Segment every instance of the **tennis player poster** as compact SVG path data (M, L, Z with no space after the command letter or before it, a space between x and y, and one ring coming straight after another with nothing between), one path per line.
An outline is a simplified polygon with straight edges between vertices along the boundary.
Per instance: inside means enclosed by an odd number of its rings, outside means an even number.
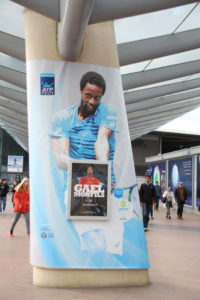
M27 63L28 81L29 144L30 148L31 208L31 263L36 266L51 268L87 268L120 269L128 268L135 269L148 269L149 261L143 226L130 139L120 74L118 69L114 68L79 63L36 60ZM76 210L79 204L69 193L69 189L78 195L88 194L81 204L87 204ZM88 184L80 183L81 177L92 176L93 187ZM88 159L88 165L94 167L93 174L87 174L87 168L82 170L83 165ZM94 195L99 196L99 200L95 199ZM81 218L85 212L86 218ZM104 199L100 199L104 194ZM79 165L75 164L76 160Z
M110 201L110 193L111 187L110 178L111 178L109 161L103 163L95 160L71 160L69 163L69 177L68 200L68 218L71 219L94 220L104 220L108 219L109 215Z

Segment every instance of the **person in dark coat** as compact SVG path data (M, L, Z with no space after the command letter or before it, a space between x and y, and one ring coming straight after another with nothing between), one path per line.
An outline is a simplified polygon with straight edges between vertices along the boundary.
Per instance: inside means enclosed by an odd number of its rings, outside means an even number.
M7 182L7 179L1 179L0 184L0 214L5 213L6 203L7 194L9 191L9 186Z
M177 219L183 219L182 214L183 216L183 209L185 202L187 198L187 191L185 187L184 186L183 182L181 182L180 181L179 186L175 191L175 198L178 206L177 211Z
M142 207L143 213L143 219L144 231L148 231L149 215L153 204L155 200L156 194L155 187L151 182L151 177L148 175L146 175L145 178L145 183L142 184L139 191L140 198L140 202Z
M161 187L158 182L159 181L156 181L155 188L156 192L155 203L155 210L157 210L158 212L159 208L159 201L161 198L162 194Z

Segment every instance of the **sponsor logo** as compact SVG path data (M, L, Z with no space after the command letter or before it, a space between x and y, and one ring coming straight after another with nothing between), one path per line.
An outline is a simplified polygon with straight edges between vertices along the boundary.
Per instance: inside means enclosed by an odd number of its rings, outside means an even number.
M41 235L42 238L46 238L47 236L48 235L44 232L42 232Z
M125 201L124 199L120 201L118 211L123 212L130 210L129 209L127 206L127 204L126 199Z
M49 73L44 73L40 74L40 89L41 95L54 95L55 93L55 74Z
M50 238L54 238L54 234L51 230L48 224L43 224L41 227L41 236L43 239Z
M123 197L123 190L121 188L117 188L115 189L114 190L114 196L119 199Z

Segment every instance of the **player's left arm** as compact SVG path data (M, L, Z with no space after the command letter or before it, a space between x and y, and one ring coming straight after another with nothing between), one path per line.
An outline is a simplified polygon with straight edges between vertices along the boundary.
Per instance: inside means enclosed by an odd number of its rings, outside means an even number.
M96 159L99 160L108 160L109 158L110 151L109 140L113 133L113 130L107 128L103 126L101 128L100 126L98 133L97 140L94 145L96 155Z

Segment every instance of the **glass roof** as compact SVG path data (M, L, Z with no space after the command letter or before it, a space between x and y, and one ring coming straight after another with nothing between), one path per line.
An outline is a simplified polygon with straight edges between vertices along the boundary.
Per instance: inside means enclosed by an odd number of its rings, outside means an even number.
M120 71L121 75L131 73L154 69L178 64L198 60L200 59L200 49L194 49L196 50L192 50L184 52L163 57L151 60L145 61L138 63L127 65L120 68Z
M115 32L117 44L146 39L171 34L178 32L200 28L200 5L198 1L187 5L155 12L114 21ZM177 64L199 60L200 60L200 49L198 49L171 55L124 66L120 68L121 75L170 66ZM24 38L24 26L23 15L24 7L17 4L9 0L0 0L0 31L6 33L22 38ZM0 53L0 65L9 68L26 73L26 68L25 63L7 55ZM152 87L156 87L168 84L200 78L200 73L195 75L186 76L137 88L129 91L141 90ZM26 93L26 90L4 81L0 80L0 85L21 92Z
M26 93L26 90L15 85L11 84L8 82L1 80L0 81L0 86L6 87L10 89L11 89L24 93Z
M149 38L165 35L173 33L186 17L188 18L184 22L179 28L176 32L188 30L200 27L199 8L198 2L191 4L187 5L169 9L163 10L156 12L146 14L118 20L115 20L114 24L115 26L116 38L117 44ZM132 30L129 29L132 28Z
M23 15L24 7L23 7L8 0L0 0L0 31L16 36L22 38L24 38L24 26Z
M166 81L158 82L157 83L144 86L132 89L131 88L128 92L140 90L148 88L150 88L162 86L170 84L173 84L186 81L189 80L195 79L199 79L200 77L200 73L198 74L196 74L191 76L187 76L181 77L171 80ZM126 93L127 93L127 91L123 91Z
M19 60L5 54L1 53L0 54L0 65L5 67L13 69L20 72L26 73L26 64L23 62Z
M157 131L162 131L184 133L200 135L199 124L199 122L200 108L198 108L194 110L185 114L184 115L184 116L179 117L172 121L167 123L168 124L164 125L157 129Z

